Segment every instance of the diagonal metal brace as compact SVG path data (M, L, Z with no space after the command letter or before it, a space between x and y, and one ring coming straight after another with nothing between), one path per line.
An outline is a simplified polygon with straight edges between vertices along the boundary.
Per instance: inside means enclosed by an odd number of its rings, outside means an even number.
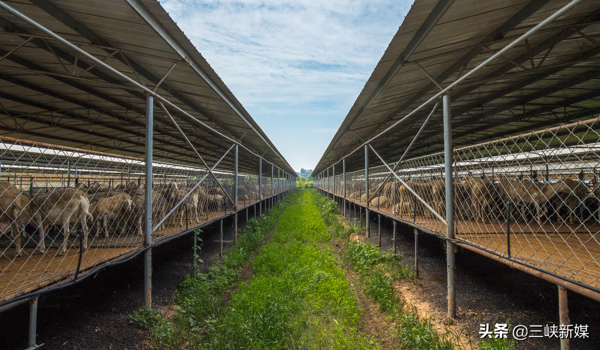
M171 210L152 230L154 233L160 225L162 225L174 212L189 196L192 192L196 190L199 186L206 178L210 174L211 174L213 169L215 169L218 165L227 155L234 147L235 145L234 143L223 155L213 166L212 168L207 168L209 171L209 173L205 174L203 178L199 180L193 188L174 206Z
M421 202L439 219L445 224L447 225L447 221L438 213L425 201L411 188L406 184L406 182L401 179L389 166L381 157L369 143L369 146L371 149L388 169L406 188Z
M231 197L223 187L215 175L199 153L178 124L169 112L161 101L158 101L159 106L162 108L172 121L180 132L202 162L203 164L208 170L210 174L215 180L223 192L236 209L238 208L234 201Z
M400 158L396 163L392 171L392 172L396 172L395 171L414 144L427 124L430 119L437 109L439 104L439 100L435 105L417 133L413 138L411 142L407 147ZM390 178L393 174L388 174L387 176L381 184L368 199L367 202L368 203L378 194L385 184Z
M16 47L4 55L5 56L0 57L0 61L4 60L4 59L12 54L20 48L27 44L28 43L34 38L32 37L30 37Z

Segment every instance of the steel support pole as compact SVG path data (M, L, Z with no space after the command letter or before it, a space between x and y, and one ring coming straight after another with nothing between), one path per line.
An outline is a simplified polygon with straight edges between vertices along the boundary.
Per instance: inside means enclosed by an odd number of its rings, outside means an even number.
M378 214L378 247L381 247L381 216L382 215Z
M70 187L71 179L71 170L70 159L67 159L67 167L68 165L67 172L67 187ZM15 175L15 182L16 180L16 173Z
M262 198L263 200L262 191L262 159L259 159L259 215L262 215Z
M220 222L220 256L222 259L223 255L223 219L221 219Z
M345 159L346 158L342 159L342 170L343 176L342 174L343 186L343 214L345 218L346 216L346 198L347 194L346 189L346 174Z
M234 174L234 203L235 207L234 222L234 243L237 243L238 229L238 188L239 184L238 177L238 167L239 151L239 147L236 143L235 147L235 151Z
M145 208L144 219L145 227L144 246L147 247L152 244L152 190L153 162L152 158L153 154L153 108L154 100L153 96L149 95L147 97L146 124L146 144L145 175ZM152 248L147 248L144 254L144 306L148 308L152 308Z
M270 208L273 208L274 186L274 167L272 163L271 166L271 191Z
M396 224L397 224L395 220L393 220L393 251L395 255L396 253Z
M446 202L446 217L447 225L446 234L449 239L454 239L454 197L453 174L453 157L452 140L451 111L450 98L447 94L443 96L443 114L444 136L445 172ZM454 244L450 241L446 241L447 267L447 284L448 292L447 296L448 306L448 317L452 319L456 317L455 275L455 267Z
M329 198L329 191L330 193L329 186L329 180L330 182L329 173L329 168L327 168L326 183L325 187L327 198Z
M38 304L39 296L36 296L30 303L30 314L29 323L28 346L30 348L37 348L37 324L38 308Z
M367 199L368 200L369 196L369 170L368 149L368 145L365 145L364 149L365 153L365 195ZM366 231L366 237L368 238L370 237L369 220L369 205L368 201L365 203L365 209L366 217L365 215Z
M565 325L566 326L570 324L569 316L568 303L568 293L567 289L562 286L558 285L559 309L559 317L561 326ZM560 350L569 350L570 346L570 342L569 338L565 337L566 338L561 338L560 343Z
M419 274L418 265L418 252L419 236L418 229L416 228L414 228L414 239L415 237L414 254L415 258L414 264L414 268L416 277L418 278Z
M332 188L333 198L337 197L336 196L336 191L335 174L335 165L333 165L332 168Z

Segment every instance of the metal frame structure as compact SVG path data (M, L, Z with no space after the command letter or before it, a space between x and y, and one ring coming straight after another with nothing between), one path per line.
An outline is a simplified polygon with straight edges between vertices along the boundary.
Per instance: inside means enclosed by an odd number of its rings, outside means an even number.
M140 254L144 254L144 306L152 306L152 248L220 220L222 246L223 219L232 215L236 241L238 232L238 212L252 206L272 205L295 186L293 169L156 0L123 0L106 7L98 0L52 2L48 0L0 2L0 135L0 180L25 193L24 180L28 180L28 195L35 201L35 191L54 193L83 193L81 179L97 182L110 191L126 183L135 188L143 205L143 240L129 238L129 232L117 234L116 226L105 241L130 241L128 247L107 258L101 256L98 238L88 240L86 218L82 219L78 242L72 243L66 235L61 244L66 257L75 249L78 262L75 266L67 265L38 287L13 286L15 282L7 281L2 290L14 290L10 296L1 295L0 312L24 302L31 301L30 348L36 348L37 298L44 293L77 283L105 267L127 261ZM55 242L41 255L24 244L21 251L21 234L12 230L13 237L0 250L0 259L10 259L10 266L18 266L21 253L28 259L59 260L53 255ZM271 166L270 195L263 196L262 164ZM205 217L200 219L189 206L200 201ZM165 211L156 215L157 197L161 196ZM90 208L98 208L93 199L94 193L88 188ZM185 216L185 228L174 225L178 218L183 222ZM277 189L274 180L274 167L278 170ZM69 220L62 228L68 234L70 224ZM3 270L3 277L10 280L8 270ZM16 256L9 252L16 243ZM137 186L130 181L132 176L137 177ZM40 245L49 236L40 235ZM39 181L45 181L45 188L39 186ZM24 266L17 271L28 272Z
M554 272L551 268L534 264L510 253L511 240L505 253L481 244L482 237L500 232L489 228L473 241L455 233L465 229L464 183L476 172L484 179L471 181L501 186L501 175L512 185L519 183L527 166L536 187L553 187L553 196L560 200L566 182L593 185L597 183L596 164L600 165L595 145L599 140L595 117L599 111L595 61L600 53L600 40L596 39L600 24L600 1L532 0L527 3L509 1L489 2L479 9L461 1L438 1L436 5L417 0L313 172L319 190L367 211L366 235L369 235L369 211L392 218L396 235L396 221L414 227L416 257L419 231L444 239L447 246L448 317L456 317L454 258L456 247L464 247L532 274L575 292L600 300L600 288L593 282L582 282L563 272ZM342 162L343 193L331 192L329 169ZM528 223L525 214L517 215L518 223L509 223L513 214L507 216L508 227L527 226L533 235L540 223L539 209L536 224ZM592 230L590 244L595 244L593 224L587 219L578 225ZM584 197L572 212L590 210ZM536 174L546 166L545 180L536 180ZM579 182L573 181L575 169L580 170ZM367 160L369 151L376 155L376 162ZM561 310L567 310L565 298L561 296ZM347 184L360 191L346 193ZM565 224L555 225L564 230L574 230ZM425 193L422 188L427 180L430 189ZM557 211L564 203L552 204ZM548 235L551 229L538 228ZM521 213L528 208L519 203ZM403 196L411 201L400 202ZM441 103L442 113L436 111ZM435 227L426 222L436 222Z

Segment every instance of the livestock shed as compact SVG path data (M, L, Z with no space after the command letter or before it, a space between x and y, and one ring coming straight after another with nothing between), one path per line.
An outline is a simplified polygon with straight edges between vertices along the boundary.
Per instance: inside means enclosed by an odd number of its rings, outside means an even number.
M422 232L445 239L447 250L448 316L455 318L454 253L458 245L547 280L559 286L561 322L566 323L566 289L600 301L600 216L598 172L600 168L600 87L598 62L600 51L600 0L558 0L416 0L313 172L316 187L337 199L345 212L350 206L364 208L367 216L374 212L413 227L416 235Z
M144 286L146 307L151 305L151 248L172 239L229 216L233 216L236 238L238 213L249 208L260 211L271 205L295 185L295 172L219 77L156 0L19 0L0 2L0 229L0 311L25 302L31 302L31 324L29 346L36 347L35 324L38 297L43 293L76 283L104 267L127 260L141 253L145 255Z

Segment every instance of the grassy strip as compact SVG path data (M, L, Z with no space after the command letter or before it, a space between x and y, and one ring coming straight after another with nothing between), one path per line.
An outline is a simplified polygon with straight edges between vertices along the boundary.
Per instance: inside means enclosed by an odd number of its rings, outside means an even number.
M264 215L258 218L252 218L240 233L236 246L225 252L223 259L209 268L207 273L198 273L190 275L179 287L174 302L174 315L164 318L158 311L141 308L131 316L131 320L147 329L154 347L161 349L188 348L199 348L205 342L207 335L212 333L218 318L225 312L223 295L235 282L240 280L240 272L245 264L255 255L259 252L266 236L270 232L285 209L288 200L284 200L276 205ZM196 256L199 263L204 263Z
M208 273L190 277L182 284L175 300L176 308L173 316L166 318L155 312L142 309L132 316L132 320L146 327L156 348L251 349L287 349L307 347L325 349L366 349L377 348L376 341L360 333L362 314L328 243L331 237L313 201L313 192L297 190L288 196L285 207L280 205L263 218L249 225L234 249L226 253L222 262L211 267ZM231 301L227 307L223 302L223 296L235 281L239 281L239 271L252 256L253 278L248 282L240 281L231 295ZM261 244L267 232L273 227L276 218L280 218L269 242L261 248Z
M397 329L397 340L402 347L413 349L461 349L465 347L461 342L458 334L448 328L443 332L439 332L431 319L419 317L413 306L404 306L394 289L394 280L418 281L412 270L402 265L402 256L391 253L381 252L378 247L366 241L349 241L349 236L353 233L362 233L360 223L356 222L348 228L342 224L341 219L336 215L338 211L336 202L318 194L313 190L317 198L316 202L324 220L331 229L334 236L345 239L345 246L343 254L344 264L358 272L361 280L365 287L366 294L379 304L381 312L387 313L399 327ZM507 339L487 339L478 343L479 349L511 350L516 349L515 342Z
M231 306L226 309L210 331L205 348L216 349L241 348L246 349L285 349L302 348L337 349L358 349L377 348L376 342L358 331L362 318L362 310L358 307L342 271L338 267L330 247L326 244L330 239L330 235L313 201L313 192L297 190L290 195L291 203L281 217L271 240L253 261L254 277L247 283L243 282L232 296Z

